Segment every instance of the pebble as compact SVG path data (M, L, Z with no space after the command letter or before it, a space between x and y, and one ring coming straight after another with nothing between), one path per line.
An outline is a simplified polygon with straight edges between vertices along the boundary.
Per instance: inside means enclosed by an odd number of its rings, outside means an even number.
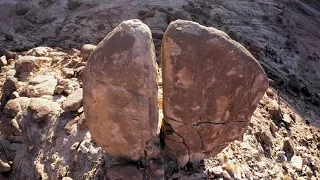
M232 178L226 170L225 169L222 173L222 176L227 179L231 180Z
M220 176L223 172L223 170L221 166L217 166L217 167L210 168L209 171L209 172L214 174L216 176Z
M296 171L302 171L303 159L299 156L293 156L291 160L291 163L293 167Z

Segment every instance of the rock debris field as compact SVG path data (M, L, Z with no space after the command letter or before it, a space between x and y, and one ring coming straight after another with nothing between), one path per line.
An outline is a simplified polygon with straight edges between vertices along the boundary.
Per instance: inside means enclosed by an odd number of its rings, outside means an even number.
M155 2L130 2L127 10L120 13L128 2L119 0L119 8L114 8L115 4L109 4L110 8L125 21L114 20L106 33L94 44L86 44L66 38L67 47L48 47L43 43L16 49L18 38L28 45L29 41L22 40L29 31L14 32L22 35L12 36L8 30L0 47L0 180L28 179L73 180L79 179L114 180L125 179L176 180L224 179L320 179L320 139L319 118L317 110L320 103L318 84L308 74L277 73L279 66L266 61L266 58L275 58L285 64L289 61L294 62L295 56L283 61L284 51L293 51L298 45L288 42L291 49L275 51L273 45L268 46L266 50L260 51L257 42L246 44L234 33L230 33L221 22L219 26L210 26L213 9L219 6L230 12L235 2L211 4L207 2L167 2L173 9L163 9ZM16 2L0 2L0 9L7 7L3 14L7 16L11 7L15 7L10 16L14 20L16 15L23 17L33 24L54 24L55 20L42 22L37 13L31 14L30 5L42 6L51 10L64 4L59 1L25 1L15 6ZM284 19L289 11L295 12L296 8L305 13L301 18L309 17L309 23L319 25L319 21L310 17L319 17L316 2L295 1L286 5L290 8L280 17ZM84 6L88 7L87 13L92 14L91 9L97 5L88 1L68 0L65 5L68 9L61 11L84 12ZM315 42L308 37L296 51L309 47L307 54L313 51L312 62L306 62L305 67L317 62L317 43L314 47L308 46ZM3 28L14 27L4 20ZM294 70L298 64L292 64L287 71ZM163 23L162 19L164 14L169 15L165 17L170 22ZM311 33L313 37L320 39L317 33ZM137 14L140 20L134 19L133 12ZM274 2L269 2L270 6L278 7ZM90 37L88 33L84 32L84 37ZM313 78L317 79L318 75L316 71ZM216 24L219 18L214 16ZM300 57L307 55L301 52ZM91 38L97 38L95 33ZM44 30L42 25L40 31Z

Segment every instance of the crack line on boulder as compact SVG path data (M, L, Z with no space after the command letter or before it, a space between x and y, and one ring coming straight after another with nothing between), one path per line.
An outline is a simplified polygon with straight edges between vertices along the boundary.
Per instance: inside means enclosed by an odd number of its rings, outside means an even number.
M205 122L207 121L197 123L195 124L189 124L179 121L173 119L168 117L165 117L168 119L173 121L178 122L184 125L191 126L196 126L196 127L202 124L212 124L221 125L225 125L231 123L245 123L245 121L238 120L238 121L221 122Z
M172 132L174 133L180 137L183 141L184 142L179 142L177 143L182 143L183 144L187 147L188 153L189 154L190 154L190 150L188 146L185 141L181 135L174 131ZM170 140L172 139L167 138ZM169 147L165 146L166 147L168 148ZM172 141L175 142L177 141ZM170 149L171 148L169 148L169 149Z

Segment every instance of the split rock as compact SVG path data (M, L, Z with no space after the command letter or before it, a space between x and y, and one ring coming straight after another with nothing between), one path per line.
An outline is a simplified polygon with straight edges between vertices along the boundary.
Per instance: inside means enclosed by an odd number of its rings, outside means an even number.
M163 141L166 147L166 154L177 159L181 157L185 157L189 155L190 159L195 153L199 158L201 153L205 156L214 155L218 153L228 145L228 143L241 138L246 129L254 110L268 87L268 79L265 73L259 64L249 52L242 46L238 43L234 41L225 33L214 28L205 27L197 23L183 20L178 20L170 23L164 35L162 51L164 99L164 110L165 122L162 128ZM182 138L182 142L169 138L172 134L176 134Z
M92 137L103 150L117 158L126 158L134 160L138 160L145 156L145 150L146 142L156 135L158 120L157 97L156 72L156 65L154 49L150 29L139 20L129 20L123 22L104 38L90 56L83 75L84 110L88 127Z

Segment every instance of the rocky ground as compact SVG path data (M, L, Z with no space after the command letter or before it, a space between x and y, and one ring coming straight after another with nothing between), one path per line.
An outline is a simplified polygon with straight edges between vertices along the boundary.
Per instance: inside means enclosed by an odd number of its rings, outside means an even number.
M240 1L236 0L226 1L142 1L111 1L71 0L67 1L45 0L34 0L22 1L0 1L0 33L1 59L0 63L1 69L0 83L1 89L1 148L0 179L60 179L64 177L70 177L74 179L106 179L106 175L111 176L110 166L117 163L112 157L104 153L92 140L86 127L80 95L82 90L81 74L86 64L87 55L93 47L88 45L82 51L78 50L86 43L97 44L103 37L123 20L140 17L152 30L158 57L160 52L161 39L165 29L170 21L180 18L192 20L208 26L212 26L227 32L229 36L243 44L259 61L271 80L271 86L257 108L242 141L233 142L217 156L207 159L196 167L187 167L181 169L169 163L166 167L167 178L172 179L315 179L320 179L320 114L320 90L319 58L320 54L319 13L320 7L318 1ZM159 83L159 99L161 99L161 79ZM53 48L33 48L38 46L48 46ZM10 100L5 107L3 102ZM4 48L13 52L5 51Z
M73 49L67 52L57 49L38 47L17 55L16 60L8 59L8 64L2 67L1 77L2 97L9 100L4 108L1 117L1 155L1 175L3 179L60 179L64 177L71 177L75 179L105 179L108 174L108 168L117 163L112 157L104 153L92 140L87 128L82 106L81 74L85 64L86 52ZM268 89L255 112L242 141L235 141L215 157L207 159L196 167L188 167L181 169L169 163L166 167L166 175L172 179L217 179L221 178L230 179L315 179L320 178L320 130L313 126L296 112L291 106L278 96L274 89ZM159 99L162 95L161 79L159 79ZM21 74L16 78L12 76L16 74Z

